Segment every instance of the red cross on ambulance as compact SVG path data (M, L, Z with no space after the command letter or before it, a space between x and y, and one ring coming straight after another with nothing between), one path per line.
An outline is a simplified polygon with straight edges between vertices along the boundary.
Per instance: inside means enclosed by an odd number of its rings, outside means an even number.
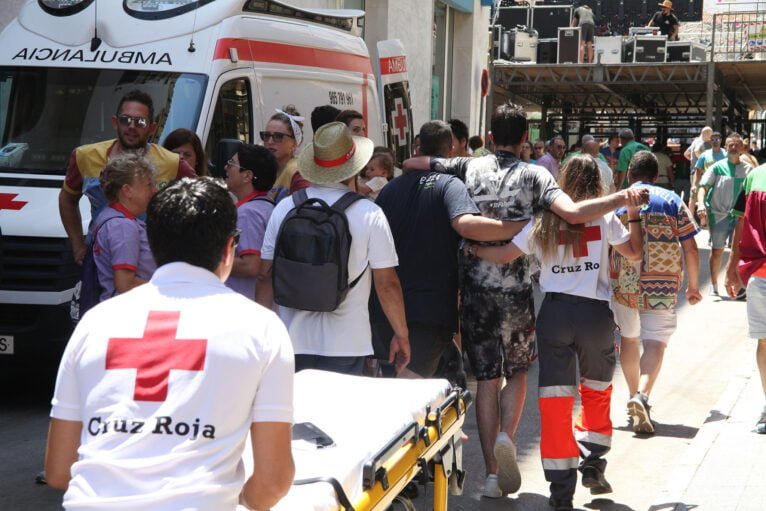
M397 143L400 147L406 145L407 141L407 134L409 131L408 118L404 109L403 99L397 96L394 100L395 110L391 112L397 139Z
M0 193L0 210L20 210L28 203L25 201L19 201L14 199L18 196L18 194L12 193Z
M107 370L120 369L136 369L134 396L135 401L148 401L161 402L167 399L170 372L179 370L192 371L200 371L204 369L207 345L207 339L177 339L177 330L181 311L150 311L143 337L139 338L109 338L105 364Z

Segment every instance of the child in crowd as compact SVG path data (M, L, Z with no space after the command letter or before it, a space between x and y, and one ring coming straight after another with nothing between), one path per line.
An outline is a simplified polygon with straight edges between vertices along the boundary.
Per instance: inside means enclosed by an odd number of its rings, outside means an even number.
M387 147L377 146L374 150L371 158L367 165L360 174L358 180L358 192L372 200L376 199L381 189L393 178L394 172L394 157L391 151Z

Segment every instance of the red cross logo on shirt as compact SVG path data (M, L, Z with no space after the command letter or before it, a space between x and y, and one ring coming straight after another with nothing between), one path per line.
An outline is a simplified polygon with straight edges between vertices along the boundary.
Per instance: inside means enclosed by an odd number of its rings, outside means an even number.
M19 210L23 208L27 203L26 201L15 201L14 198L18 196L18 194L6 193L0 193L0 210Z
M578 245L573 246L573 257L579 257L587 256L589 255L587 243L593 241L597 241L602 239L600 226L594 226L590 227L585 227L580 237ZM566 231L560 231L559 245L565 245L567 242Z
M200 371L204 369L207 339L176 339L177 331L181 311L150 311L144 333L143 338L109 338L106 356L106 369L137 369L134 396L135 401L165 401L168 391L170 370Z
M392 112L393 121L398 138L398 145L406 145L406 135L408 131L408 118L404 111L404 108L402 98L395 98L394 102L395 106L395 111Z

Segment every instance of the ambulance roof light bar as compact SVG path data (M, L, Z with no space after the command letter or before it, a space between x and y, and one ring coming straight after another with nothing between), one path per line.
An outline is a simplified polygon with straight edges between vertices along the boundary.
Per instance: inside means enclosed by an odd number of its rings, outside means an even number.
M146 20L152 20L165 19L189 12L203 6L216 1L214 0L124 0L124 10L133 17Z
M82 11L94 2L94 0L38 0L40 7L47 13L56 16L69 16Z
M276 0L247 0L243 11L273 15L311 22L328 26L357 35L361 35L361 30L364 25L364 11L345 9L312 9L295 7Z

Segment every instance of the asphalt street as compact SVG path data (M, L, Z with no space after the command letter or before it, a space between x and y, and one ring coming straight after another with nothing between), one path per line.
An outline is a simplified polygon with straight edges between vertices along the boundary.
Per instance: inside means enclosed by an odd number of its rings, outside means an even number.
M636 436L628 426L625 405L628 395L619 365L615 375L611 417L615 427L607 474L615 492L595 499L583 487L576 490L575 505L580 509L615 510L613 511L680 509L667 500L685 481L678 476L681 469L688 469L689 457L686 453L704 423L722 419L723 413L716 407L733 377L754 365L754 341L747 338L745 303L709 295L706 236L699 235L704 301L691 307L682 300L679 309L679 327L667 351L664 365L651 399L657 432L653 437ZM60 510L61 494L43 485L35 484L35 476L42 469L49 407L47 398L27 398L19 394L9 403L7 391L0 407L0 510ZM451 510L547 510L548 487L544 479L539 457L539 416L537 412L537 364L531 368L525 411L516 441L523 482L519 493L495 500L480 497L484 476L473 408L469 410L464 431L469 436L464 445L464 463L468 473L463 495L450 498L449 505ZM429 487L420 490L423 495L415 501L418 510L429 510L428 497L433 489ZM697 509L713 509L702 502ZM759 410L752 410L753 423Z

